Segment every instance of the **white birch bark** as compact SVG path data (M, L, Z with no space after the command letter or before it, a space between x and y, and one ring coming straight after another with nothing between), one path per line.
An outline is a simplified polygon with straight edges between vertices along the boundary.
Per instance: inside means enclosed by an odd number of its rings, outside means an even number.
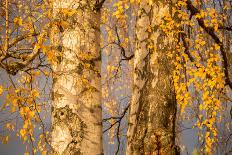
M170 63L165 54L170 47L171 39L164 36L159 27L165 14L168 14L170 10L169 3L164 1L156 1L150 6L146 0L140 1L139 8L136 24L136 47L134 61L134 82L132 100L129 115L129 123L127 135L128 137L126 155L174 155L178 154L178 148L175 144L175 122L176 106L175 95L172 83L171 70Z
M101 83L100 70L101 66L100 43L100 11L94 11L95 0L54 0L53 7L54 23L58 23L56 29L52 33L52 43L55 54L58 61L53 66L54 75L53 90L52 117L52 130L51 145L53 149L51 154L64 155L99 155L103 154L102 141L102 124L101 95Z

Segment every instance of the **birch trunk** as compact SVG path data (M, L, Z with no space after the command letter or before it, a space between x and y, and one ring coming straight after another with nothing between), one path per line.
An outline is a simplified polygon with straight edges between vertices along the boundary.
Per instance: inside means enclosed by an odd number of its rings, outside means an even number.
M53 86L52 120L52 130L51 145L53 149L51 154L62 155L103 155L102 140L102 124L101 95L101 86L100 69L101 65L100 44L100 11L94 11L95 0L55 0L53 3L53 8L54 22L57 26L52 35L52 42L57 61L53 66L54 75Z
M127 136L128 136L127 148L126 155L174 155L179 154L178 148L175 144L175 126L176 104L174 89L172 81L171 68L172 68L169 61L166 56L166 53L170 48L171 39L164 36L160 29L162 18L169 13L170 9L169 2L159 1L155 1L154 4L150 5L145 1L140 1L139 8L136 24L136 47L134 65L134 82L132 100L129 117L129 124Z

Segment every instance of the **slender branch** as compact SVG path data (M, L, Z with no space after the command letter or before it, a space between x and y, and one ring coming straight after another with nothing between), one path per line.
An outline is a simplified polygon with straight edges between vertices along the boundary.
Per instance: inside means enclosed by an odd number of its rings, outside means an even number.
M184 33L180 33L181 38L184 46L185 47L185 51L184 51L188 56L191 62L194 62L194 58L192 56L189 51L188 45L186 41L186 34Z
M6 34L5 38L6 36L5 41L5 49L3 54L4 56L7 52L9 43L9 1L7 0L5 2L6 7L5 14L6 21L5 22L6 30L5 34L6 32L5 36Z
M131 60L134 56L134 54L130 55L131 56L126 56L126 51L122 45L121 47L121 41L119 36L118 29L119 28L115 27L115 30L118 43L117 44L120 48L121 49L121 53L124 58L121 60Z
M115 155L118 155L120 148L121 143L120 138L120 132L121 122L124 117L126 114L130 106L130 104L128 104L126 108L125 108L120 116L115 117L111 117L103 119L103 122L105 122L109 120L117 120L112 124L111 124L109 128L106 129L102 132L104 133L111 129L114 125L118 124L117 129L116 135L118 146L117 144L117 149L115 153Z
M121 116L115 117L111 117L103 119L103 122L105 122L109 120L113 119L117 120L112 124L111 125L111 126L103 131L103 133L107 132L109 130L115 125L118 123L120 124L122 119L123 119L128 110L130 106L130 105L129 103L122 113Z
M117 136L116 134L117 138L117 143L118 141L117 149L115 154L118 155L120 147L121 142L120 139L119 134L120 136L120 129L121 123L119 123L117 130Z

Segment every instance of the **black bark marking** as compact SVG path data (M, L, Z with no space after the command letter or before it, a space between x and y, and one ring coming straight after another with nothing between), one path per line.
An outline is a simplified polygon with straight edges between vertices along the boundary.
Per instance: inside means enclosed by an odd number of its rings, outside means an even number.
M64 154L71 155L81 155L80 150L80 145L84 138L85 132L85 131L87 127L83 120L75 113L74 113L72 109L68 108L70 107L66 105L65 107L59 108L54 108L53 106L53 124L55 125L59 125L59 123L65 123L68 127L71 137L72 135L72 140L67 146L64 152Z

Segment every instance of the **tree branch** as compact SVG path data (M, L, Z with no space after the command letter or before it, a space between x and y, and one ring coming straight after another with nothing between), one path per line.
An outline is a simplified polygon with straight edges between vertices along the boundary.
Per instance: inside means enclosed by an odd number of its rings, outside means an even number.
M120 124L121 120L123 119L127 112L130 106L130 105L129 103L122 113L121 116L115 117L111 117L103 119L103 122L105 122L109 120L113 119L117 120L112 124L111 125L111 126L103 131L103 133L104 133L109 130L115 125L118 123Z
M115 27L115 30L118 43L117 44L120 48L121 49L121 53L124 58L121 60L131 60L134 56L134 54L130 55L131 56L126 56L126 49L125 51L124 47L121 46L121 41L119 36L118 29L119 28Z
M95 5L94 10L99 11L101 10L99 9L101 9L103 5L106 0L102 0L99 2L98 0L97 3Z
M13 62L8 65L8 64L3 63L3 59L4 60L6 56L10 56L9 55L1 56L0 59L0 66L6 70L9 74L16 75L19 70L21 70L30 64L40 52L41 51L40 47L38 48L39 47L34 47L33 51L26 57L24 61L18 62ZM18 37L20 38L15 40L21 40L25 39L25 35L24 37ZM42 40L39 40L38 43L39 45L42 44ZM45 33L43 33L41 37L44 37L45 35ZM30 35L26 35L27 37ZM16 41L12 42L15 43Z

